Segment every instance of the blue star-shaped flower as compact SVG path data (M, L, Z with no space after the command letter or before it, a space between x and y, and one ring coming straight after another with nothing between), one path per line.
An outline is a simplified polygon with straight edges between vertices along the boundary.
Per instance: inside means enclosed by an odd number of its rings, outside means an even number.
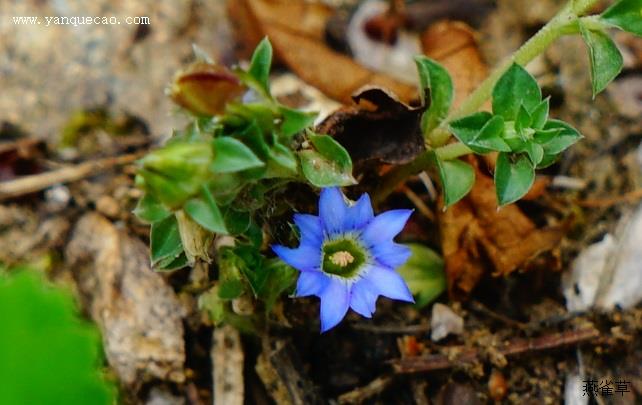
M319 216L296 214L293 220L301 233L300 246L294 250L277 244L271 248L285 262L301 272L297 283L296 296L318 296L321 300L320 315L322 333L341 322L349 308L369 319L375 311L378 296L410 302L415 302L405 282L395 269L407 261L411 251L405 246L396 243L392 240L403 228L412 212L411 210L393 210L374 216L369 196L365 194L355 203L349 202L338 188L327 188L322 190L319 202Z

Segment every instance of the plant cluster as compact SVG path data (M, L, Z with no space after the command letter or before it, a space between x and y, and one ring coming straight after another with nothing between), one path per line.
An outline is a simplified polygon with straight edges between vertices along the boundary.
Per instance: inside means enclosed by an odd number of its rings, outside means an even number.
M291 289L299 269L298 295L319 295L323 331L339 322L349 307L366 317L372 315L378 294L411 301L405 284L393 290L373 287L349 296L360 280L380 281L371 268L379 266L389 272L380 277L399 277L395 270L406 262L411 251L391 241L407 220L394 222L394 231L381 240L364 236L377 218L395 216L387 212L374 218L369 201L349 202L335 187L354 185L351 158L346 149L329 135L314 133L313 125L316 115L283 106L271 96L268 78L273 51L266 38L258 46L247 69L229 70L203 59L178 73L169 91L175 101L192 114L192 124L175 133L165 145L142 158L136 182L145 192L134 213L151 225L151 261L157 270L168 271L194 264L196 260L208 260L214 238L231 237L232 243L217 243L218 282L200 299L209 310L215 322L239 320L229 302L244 296L260 299L268 311L281 293ZM642 36L642 0L618 0L600 15L586 15L597 0L571 0L546 26L490 75L457 110L451 111L453 84L448 72L434 60L421 56L416 58L424 110L420 126L428 148L411 163L398 166L382 177L380 186L372 197L379 202L409 176L432 167L438 172L446 208L467 195L475 180L474 168L459 156L498 152L494 177L499 206L518 201L532 187L536 170L552 165L582 135L568 123L549 117L549 98L544 98L537 82L523 67L561 35L580 34L586 44L590 60L593 95L600 93L620 72L624 61L608 32L614 27ZM297 216L294 220L302 241L297 251L275 245L274 250L282 260L269 257L267 233L275 213L268 201L295 181L328 190L322 191L318 217ZM428 277L417 277L405 266L399 270L413 280L411 290L424 304L444 289L443 277L430 266ZM413 256L439 258L415 245ZM492 111L478 111L487 99L492 98ZM359 211L345 217L347 211ZM353 221L364 221L358 226Z

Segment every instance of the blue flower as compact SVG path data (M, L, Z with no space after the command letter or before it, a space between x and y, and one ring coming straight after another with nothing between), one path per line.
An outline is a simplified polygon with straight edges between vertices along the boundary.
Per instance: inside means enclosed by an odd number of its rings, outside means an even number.
M338 188L324 188L321 193L319 204L319 216L295 214L294 221L301 234L299 247L293 249L278 245L272 246L273 251L285 262L300 271L296 289L296 296L301 297L314 295L321 299L320 311L321 331L325 332L338 324L350 309L369 319L375 311L378 296L414 303L412 295L403 279L394 269L406 262L410 256L410 250L405 246L396 243L392 240L403 228L411 214L412 210L393 210L374 216L369 195L365 194L355 202L348 201Z

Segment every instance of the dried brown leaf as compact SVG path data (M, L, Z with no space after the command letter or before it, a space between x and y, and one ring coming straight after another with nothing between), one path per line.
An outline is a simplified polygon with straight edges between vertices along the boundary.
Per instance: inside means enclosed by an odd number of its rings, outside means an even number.
M515 205L508 205L498 210L493 179L477 168L476 173L477 180L469 195L461 201L440 214L439 218L441 229L443 255L445 260L450 295L466 294L471 292L485 273L490 271L495 276L505 276L523 266L542 252L553 250L565 232L562 226L539 228Z
M402 100L407 102L418 97L414 87L398 81L384 74L374 72L360 65L347 56L334 51L324 43L325 26L331 14L328 9L317 4L296 0L233 0L228 3L232 19L239 28L248 27L248 33L238 30L243 44L253 41L262 36L267 35L272 43L276 56L301 78L333 99L349 103L353 94L364 85L372 85L386 88L393 92Z
M488 75L488 69L481 56L475 37L475 31L465 23L454 21L442 21L432 25L423 33L421 38L422 48L425 54L442 64L448 71L453 79L455 89L454 108L458 106L479 84Z
M406 105L381 89L375 88L367 88L352 97L356 105L338 110L325 119L317 128L317 132L331 135L346 148L353 160L356 167L364 163L374 161L378 163L400 164L409 162L426 149L420 127L421 115L425 108L413 108Z

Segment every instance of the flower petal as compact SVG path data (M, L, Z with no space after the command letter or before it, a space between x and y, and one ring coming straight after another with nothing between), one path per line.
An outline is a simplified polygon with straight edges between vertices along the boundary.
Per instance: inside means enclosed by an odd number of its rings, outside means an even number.
M321 331L322 333L336 326L345 316L349 307L350 299L350 293L348 285L341 281L331 277L330 280L326 287L322 292L320 297L321 299L320 313L321 325Z
M304 271L300 273L297 284L295 295L298 297L303 297L313 295L319 295L327 285L330 280L328 276L321 272L317 271Z
M412 295L403 279L396 271L375 265L370 265L364 277L372 284L376 292L380 295L393 299L410 302L415 302Z
M294 249L279 245L273 245L272 250L287 264L301 271L312 270L319 270L321 263L321 254L319 249L309 245L301 244L298 248Z
M335 187L330 188L324 188L321 192L319 203L319 215L327 233L333 235L343 231L344 218L346 217L347 207L342 193L339 188Z
M363 194L353 205L348 208L344 224L345 228L350 230L359 229L365 226L374 216L370 198L368 194Z
M393 210L387 211L378 215L371 220L365 228L361 237L362 239L368 247L373 247L381 243L390 241L402 230L413 211L403 209L405 210Z
M298 227L301 237L301 244L306 244L320 247L323 241L323 226L319 217L307 214L294 214L294 224Z
M406 246L392 242L384 243L386 242L376 245L371 248L371 252L378 263L393 269L398 267L405 263L410 258L411 254L410 249Z
M352 286L351 295L350 306L354 311L367 318L371 318L372 314L375 312L378 295L374 287L366 278L362 278Z

